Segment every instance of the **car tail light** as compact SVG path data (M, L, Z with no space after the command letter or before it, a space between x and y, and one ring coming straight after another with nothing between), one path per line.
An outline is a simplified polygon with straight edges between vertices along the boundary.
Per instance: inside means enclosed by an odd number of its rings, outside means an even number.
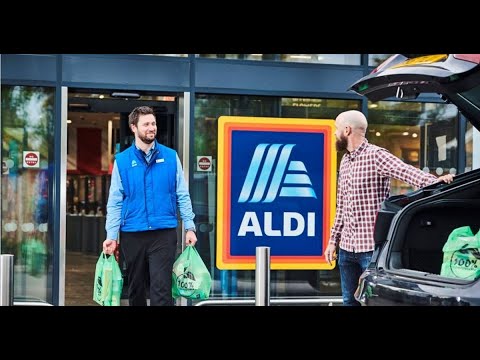
M457 59L472 62L478 64L480 63L480 54L453 54L453 57Z

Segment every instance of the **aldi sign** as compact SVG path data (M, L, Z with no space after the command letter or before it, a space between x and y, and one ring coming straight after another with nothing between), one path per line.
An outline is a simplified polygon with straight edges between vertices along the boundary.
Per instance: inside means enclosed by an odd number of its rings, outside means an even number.
M331 120L243 117L221 116L218 122L218 176L217 199L217 268L222 269L254 269L256 246L270 246L271 269L331 269L324 256L335 211L336 181L335 121Z

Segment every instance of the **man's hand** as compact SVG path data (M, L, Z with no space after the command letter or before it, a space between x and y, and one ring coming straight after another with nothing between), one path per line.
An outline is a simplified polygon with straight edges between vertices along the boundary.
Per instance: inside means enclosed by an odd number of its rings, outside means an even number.
M186 233L186 235L185 242L187 246L189 245L193 246L196 244L197 240L196 234L194 231L190 230L189 229Z
M438 177L439 182L442 181L448 184L451 184L449 183L453 182L454 175L452 174L448 174L446 175L445 175Z
M116 249L117 247L117 241L110 239L106 239L103 243L103 252L108 255L112 255Z
M333 244L329 244L326 249L325 252L325 257L328 263L331 265L331 262L337 259L336 248L337 247Z

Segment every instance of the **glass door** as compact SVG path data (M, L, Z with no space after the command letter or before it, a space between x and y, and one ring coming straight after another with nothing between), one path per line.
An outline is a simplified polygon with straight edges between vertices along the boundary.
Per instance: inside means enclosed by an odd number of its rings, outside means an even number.
M177 97L172 95L146 93L112 92L108 90L90 89L69 89L68 98L68 118L67 180L66 188L67 196L66 235L65 298L65 305L97 305L92 298L93 281L96 263L101 252L106 235L105 231L106 209L111 173L115 154L131 145L133 137L128 125L128 115L136 106L150 106L155 110L157 121L157 140L164 145L175 148L176 108ZM119 262L122 268L122 256ZM124 282L126 288L128 278Z
M2 153L1 194L1 235L0 246L1 254L14 254L14 303L27 302L53 303L52 285L53 281L53 221L52 217L54 164L54 143L53 138L55 89L50 87L1 85L1 125Z

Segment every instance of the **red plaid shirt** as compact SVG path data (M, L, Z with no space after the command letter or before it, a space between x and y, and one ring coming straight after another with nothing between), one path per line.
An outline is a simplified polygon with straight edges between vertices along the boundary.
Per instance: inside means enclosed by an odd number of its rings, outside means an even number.
M351 252L366 252L374 250L374 240L373 235L376 216L383 201L390 195L390 178L395 178L419 188L438 181L437 177L405 163L387 150L372 144L365 140L359 147L350 153L346 153L342 158L339 172L336 213L333 227L331 231L330 244L338 244L341 249Z

